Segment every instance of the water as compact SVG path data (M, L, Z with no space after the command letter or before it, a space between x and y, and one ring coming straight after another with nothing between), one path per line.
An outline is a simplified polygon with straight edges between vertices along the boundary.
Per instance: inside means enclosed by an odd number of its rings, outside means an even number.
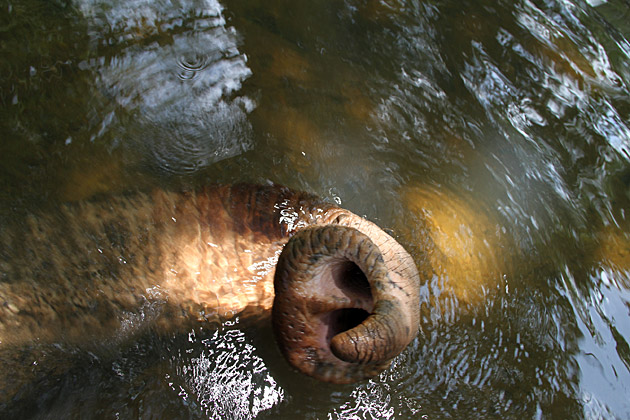
M142 0L0 1L0 133L0 224L16 223L24 213L54 207L56 203L153 187L177 188L211 182L272 181L317 193L389 228L412 253L423 276L422 332L389 370L369 383L333 388L292 372L275 349L268 326L241 322L209 326L170 337L146 336L104 355L75 355L70 370L41 383L35 395L26 395L6 413L34 418L519 418L626 418L630 417L630 238L627 212L630 208L630 29L622 18L630 7L627 2L535 1L353 1L335 2Z

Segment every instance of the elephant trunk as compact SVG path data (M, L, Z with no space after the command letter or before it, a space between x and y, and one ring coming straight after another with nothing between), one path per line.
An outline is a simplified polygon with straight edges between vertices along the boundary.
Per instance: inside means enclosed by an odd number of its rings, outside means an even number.
M372 377L388 367L392 359L402 351L416 335L418 327L418 275L410 256L394 240L376 226L350 213L352 217L367 223L367 230L338 223L312 226L298 231L286 244L279 258L274 281L275 295L272 317L277 340L285 356L298 370L322 380L337 383L348 383ZM387 247L393 244L396 252L392 253ZM407 267L401 273L400 267Z

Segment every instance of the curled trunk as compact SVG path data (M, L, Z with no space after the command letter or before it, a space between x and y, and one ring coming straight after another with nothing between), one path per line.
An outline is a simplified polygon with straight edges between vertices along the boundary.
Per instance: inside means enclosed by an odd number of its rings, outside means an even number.
M273 315L274 329L284 355L298 369L321 380L338 383L349 383L371 377L388 367L392 359L399 354L417 334L419 322L419 280L416 268L409 254L392 238L375 225L345 210L331 208L326 217L313 226L297 232L285 246L276 267Z

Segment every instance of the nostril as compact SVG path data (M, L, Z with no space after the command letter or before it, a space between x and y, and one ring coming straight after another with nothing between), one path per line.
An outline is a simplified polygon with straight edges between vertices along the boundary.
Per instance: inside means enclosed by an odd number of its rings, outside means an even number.
M347 261L340 261L332 265L331 269L331 273L334 284L347 295L361 298L368 301L372 300L371 286L366 276L360 268L354 262L345 260Z
M399 266L392 276L385 258L374 242L365 234L354 228L329 225L309 227L298 231L288 241L278 259L274 280L273 325L282 352L294 367L319 379L337 383L347 383L373 376L387 367L391 361L408 343L409 331L418 326L417 315L419 305L416 291L405 289L420 283L416 272L412 272L407 284ZM399 246L393 248L394 265L399 256L412 258ZM368 224L368 232L374 229L375 237L381 238L382 232Z
M327 321L328 331L326 337L327 342L330 343L333 337L339 334L354 328L362 323L370 315L368 311L360 308L343 308L330 312L327 317Z

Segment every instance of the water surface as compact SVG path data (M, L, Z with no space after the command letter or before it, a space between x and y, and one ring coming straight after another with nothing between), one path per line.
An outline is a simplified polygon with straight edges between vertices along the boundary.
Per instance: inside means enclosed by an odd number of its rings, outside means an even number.
M276 350L267 323L251 325L238 319L169 337L145 336L106 357L81 354L68 372L40 385L6 410L8 414L39 418L424 418L577 419L630 417L630 229L630 29L619 16L629 13L627 2L539 1L289 1L145 0L0 1L0 225L17 222L26 213L50 209L62 202L155 187L182 188L213 182L274 182L317 193L388 228L413 255L423 276L422 328L417 338L384 374L368 382L344 387L324 385L292 372Z

